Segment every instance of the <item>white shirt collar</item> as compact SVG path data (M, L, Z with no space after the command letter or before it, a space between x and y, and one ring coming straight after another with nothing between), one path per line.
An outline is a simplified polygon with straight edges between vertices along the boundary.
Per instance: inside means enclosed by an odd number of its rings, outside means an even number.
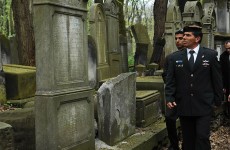
M199 48L200 48L200 44L198 44L198 46L193 49L195 52L194 54L198 54ZM190 54L189 51L192 50L187 48L187 54Z

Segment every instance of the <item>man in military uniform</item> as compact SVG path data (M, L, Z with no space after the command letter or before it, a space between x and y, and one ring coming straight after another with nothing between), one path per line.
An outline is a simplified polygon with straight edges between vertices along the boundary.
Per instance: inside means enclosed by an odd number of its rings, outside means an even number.
M165 115L166 129L167 127L168 137L170 142L170 146L169 146L168 150L179 150L179 143L177 131L176 125L176 121L178 118L177 112L176 109L170 109L166 108ZM181 29L175 32L175 43L178 50L182 50L184 48L183 43L183 35L184 37L183 29ZM166 79L169 63L170 56L174 53L170 54L166 57L164 65L164 70L162 76L165 83L166 83Z
M220 56L220 60L222 73L223 81L223 85L224 89L223 90L226 97L225 108L225 115L228 117L230 117L230 40L227 40L225 43L225 50Z
M173 54L170 59L166 80L166 85L165 89L166 101L168 108L173 109L177 109L178 117L179 115L182 130L183 144L184 150L211 150L210 140L209 142L210 132L211 114L214 103L216 106L220 106L223 94L222 88L223 90L222 82L221 71L219 63L217 59L217 52L213 50L200 46L201 41L203 36L201 27L196 25L191 25L183 28L184 34L184 45L186 48L178 52Z

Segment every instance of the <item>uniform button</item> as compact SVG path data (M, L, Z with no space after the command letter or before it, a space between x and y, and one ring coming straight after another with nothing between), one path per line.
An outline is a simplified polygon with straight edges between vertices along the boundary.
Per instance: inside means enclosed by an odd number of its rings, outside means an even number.
M191 93L191 96L193 96L193 93Z
M193 84L190 84L191 87L193 87Z
M191 74L191 77L193 77L193 74Z

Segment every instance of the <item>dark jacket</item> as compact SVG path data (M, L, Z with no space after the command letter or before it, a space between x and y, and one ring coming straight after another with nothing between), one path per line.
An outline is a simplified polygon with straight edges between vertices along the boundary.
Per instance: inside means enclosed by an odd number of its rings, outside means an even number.
M227 51L224 51L220 56L220 61L222 73L223 85L223 86L226 90L226 95L229 95L230 85L230 66L229 55Z
M220 106L223 94L222 90L223 86L222 83L221 70L220 65L217 59L217 52L208 48L200 47L193 69L193 70L190 69L186 49L184 49L170 56L170 60L168 69L167 74L165 92L167 102L171 102L176 101L178 114L180 116L201 116L210 114L212 110L212 105L214 104Z

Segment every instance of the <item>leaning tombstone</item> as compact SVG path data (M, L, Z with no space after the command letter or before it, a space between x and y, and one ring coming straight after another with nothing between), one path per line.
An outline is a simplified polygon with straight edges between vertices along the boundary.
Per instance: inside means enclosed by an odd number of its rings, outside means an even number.
M77 0L78 1L68 0L63 1L59 0L34 0L33 2L35 39L36 55L36 90L35 109L36 143L36 150L59 150L57 149L68 150L72 149L79 150L91 150L95 149L94 138L94 133L93 90L90 88L88 78L88 71L87 67L88 63L87 36L87 24L86 20L87 16L87 1Z
M136 90L135 73L123 73L118 76L110 80L109 80L102 84L98 91L98 96L99 98L97 107L98 113L98 124L99 138L107 144L111 146L116 144L126 138L135 133L135 126L136 122L135 118L136 106L135 94Z
M135 39L136 45L136 50L134 58L134 64L135 66L139 64L146 65L149 63L148 56L148 50L150 42L150 39L148 35L147 28L147 27L139 23L138 24L132 25L131 28L133 35Z

